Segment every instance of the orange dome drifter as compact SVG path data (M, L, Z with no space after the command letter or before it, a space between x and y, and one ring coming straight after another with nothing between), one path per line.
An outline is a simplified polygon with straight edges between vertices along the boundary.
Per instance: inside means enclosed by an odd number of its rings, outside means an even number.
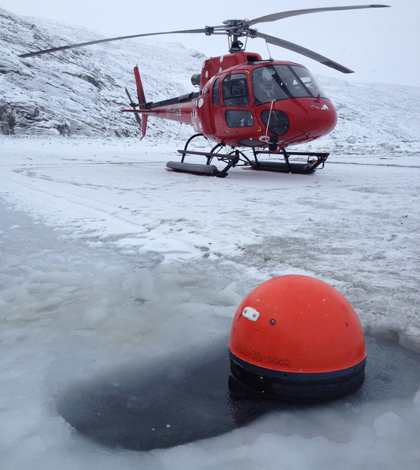
M266 281L249 293L240 305L233 320L229 345L231 360L231 370L233 377L246 387L269 396L293 400L310 400L327 399L343 395L358 388L363 382L366 359L365 339L359 318L350 303L334 288L328 284L312 277L297 275L287 275Z

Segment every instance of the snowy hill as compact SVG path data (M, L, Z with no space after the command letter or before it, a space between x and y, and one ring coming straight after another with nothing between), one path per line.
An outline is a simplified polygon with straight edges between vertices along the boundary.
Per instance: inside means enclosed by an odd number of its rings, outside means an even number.
M336 127L332 133L312 144L318 148L335 149L349 153L361 153L372 150L378 152L397 150L414 151L418 149L420 122L420 88L399 85L366 83L351 84L347 81L317 76L319 82L333 102L337 110L339 119Z
M100 35L91 31L35 18L21 17L0 8L0 117L2 121L0 134L33 135L134 136L140 133L133 116L120 113L121 109L126 108L128 101L124 91L126 85L134 96L133 66L138 64L142 75L147 100L154 101L194 91L189 77L200 70L204 56L198 52L186 49L181 45L142 40L115 42L22 60L17 55L33 50L98 39ZM319 81L337 108L340 120L335 130L327 137L310 144L309 148L326 149L337 148L346 153L400 149L414 150L419 139L420 118L418 111L420 107L420 88L385 84L351 84L346 81L320 76ZM190 127L155 119L149 119L148 142L164 135L186 137L192 133ZM301 61L310 68L311 63ZM281 59L281 49L277 55Z
M94 136L103 135L114 135L129 136L139 134L139 129L132 115L122 114L120 110L128 107L128 99L123 88L128 87L134 99L135 91L133 67L138 64L141 72L147 99L152 101L177 96L194 90L189 77L200 70L204 56L198 52L186 49L180 44L168 44L149 41L126 41L79 49L56 54L21 60L18 55L27 51L51 47L58 44L66 44L98 39L102 36L87 30L34 18L21 17L0 8L0 114L3 134L26 135L54 135L65 134ZM156 137L163 133L179 133L179 124L163 121L151 120L148 135Z

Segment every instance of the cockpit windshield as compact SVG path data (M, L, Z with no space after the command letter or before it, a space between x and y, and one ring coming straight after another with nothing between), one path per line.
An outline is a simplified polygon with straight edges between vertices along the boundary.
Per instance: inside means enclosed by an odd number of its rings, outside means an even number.
M269 102L291 98L314 97L315 99L319 95L325 98L325 95L315 81L312 75L306 68L290 65L269 65L267 66L258 68L253 70L253 80L254 98L256 106Z

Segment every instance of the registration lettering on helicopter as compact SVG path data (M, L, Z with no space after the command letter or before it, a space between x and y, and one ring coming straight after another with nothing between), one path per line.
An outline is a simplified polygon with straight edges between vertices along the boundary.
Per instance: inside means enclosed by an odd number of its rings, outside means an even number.
M181 107L179 106L173 106L175 107L170 107L166 109L166 114L168 117L177 116L181 116L182 112L181 111Z

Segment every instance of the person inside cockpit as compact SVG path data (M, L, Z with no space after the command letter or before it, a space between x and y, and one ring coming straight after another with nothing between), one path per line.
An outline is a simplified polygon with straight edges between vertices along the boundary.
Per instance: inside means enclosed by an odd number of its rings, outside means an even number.
M254 97L256 105L270 102L275 100L274 92L274 88L275 84L272 73L268 67L263 67L254 71Z

